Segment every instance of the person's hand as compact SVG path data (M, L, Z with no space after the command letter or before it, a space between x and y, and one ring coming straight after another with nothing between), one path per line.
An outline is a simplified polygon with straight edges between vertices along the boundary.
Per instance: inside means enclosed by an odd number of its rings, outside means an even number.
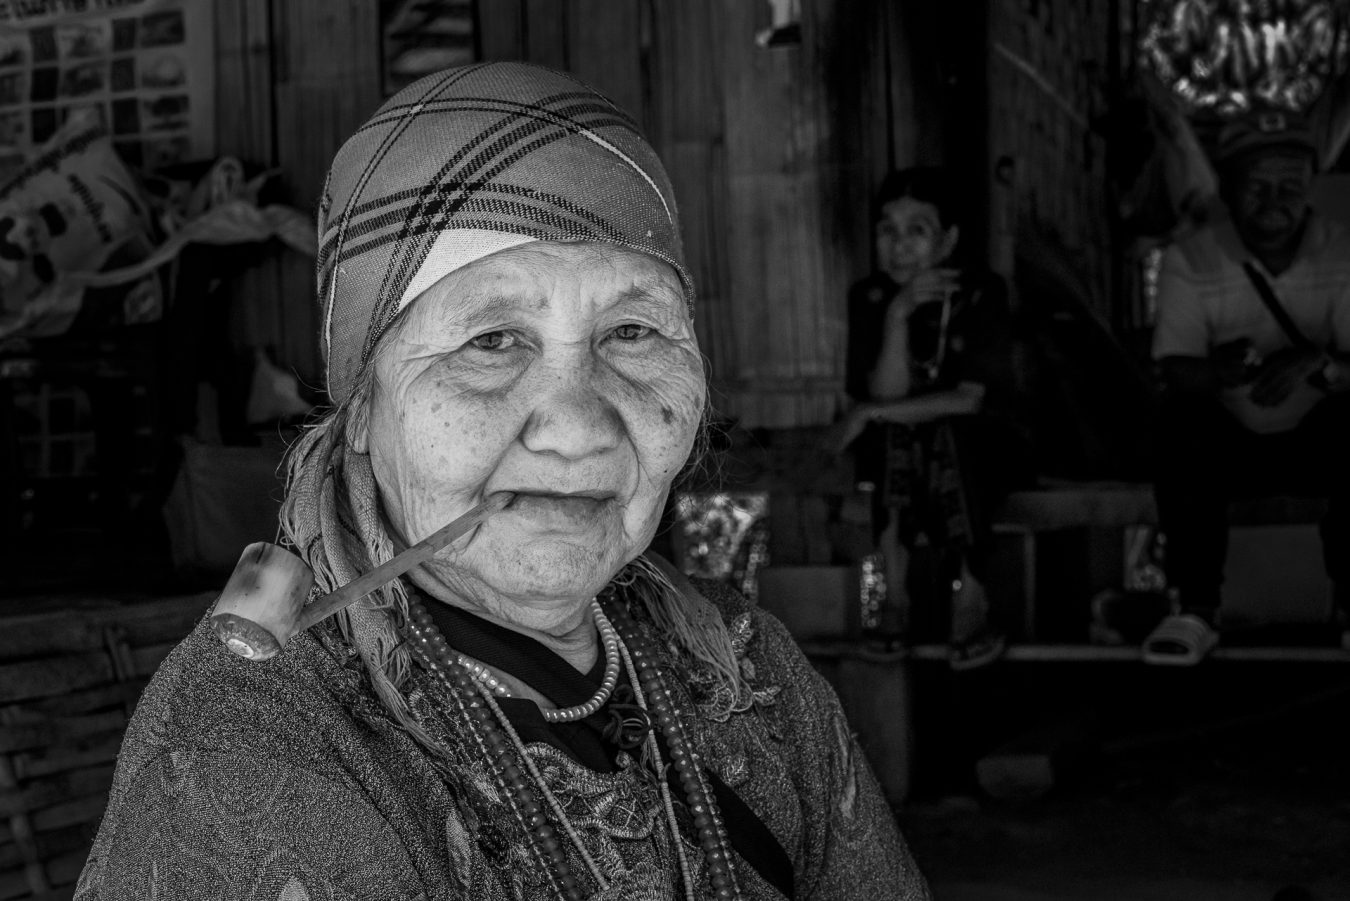
M888 326L897 319L906 319L919 307L929 303L944 301L960 288L960 270L945 268L936 268L922 271L900 290L887 312L887 322Z
M871 405L861 405L849 411L840 422L836 423L827 434L824 445L826 452L832 456L842 455L848 448L862 433L870 421Z
M981 411L987 390L983 383L968 381L963 381L958 384L954 390L957 399L956 406L957 412L953 415L973 415Z
M1263 407L1273 407L1283 403L1298 386L1326 365L1326 354L1315 348L1286 348L1269 355L1262 365L1252 385L1250 397L1254 404Z
M1259 358L1252 347L1250 340L1244 338L1228 342L1213 348L1210 357L1220 384L1226 388L1234 388L1245 384L1250 380L1253 367L1260 364Z

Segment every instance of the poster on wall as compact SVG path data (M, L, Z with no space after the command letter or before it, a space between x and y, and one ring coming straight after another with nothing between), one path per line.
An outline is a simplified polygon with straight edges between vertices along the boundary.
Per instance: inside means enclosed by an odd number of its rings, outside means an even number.
M209 158L215 156L214 53L211 0L0 0L0 181L9 176L64 124L73 111L85 109L100 116L123 160L134 166L152 169L190 159Z

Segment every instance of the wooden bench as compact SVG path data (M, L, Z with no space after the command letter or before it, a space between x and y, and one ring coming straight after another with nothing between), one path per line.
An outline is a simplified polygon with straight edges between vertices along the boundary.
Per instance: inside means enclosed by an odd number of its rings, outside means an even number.
M1143 483L1046 481L1036 489L1013 492L995 514L994 530L996 535L1011 536L1020 542L1021 573L1023 606L1023 635L1030 641L1036 634L1038 571L1038 535L1075 528L1120 529L1158 524L1158 515L1151 485ZM1273 496L1235 501L1229 507L1229 523L1233 527L1306 524L1318 522L1327 508L1322 499Z
M32 599L30 608L42 607L51 612L0 614L0 899L69 899L104 811L126 722L150 676L173 647L187 635L215 597L214 593L137 601ZM6 610L24 609L22 601L6 600Z
M1037 489L1015 492L1008 496L996 514L993 527L996 535L1011 536L1020 543L1023 637L1030 641L1036 636L1037 598L1039 581L1038 562L1038 537L1044 533L1084 527L1103 528L1125 528L1138 525L1157 524L1157 514L1151 486L1128 483L1088 483L1044 482Z

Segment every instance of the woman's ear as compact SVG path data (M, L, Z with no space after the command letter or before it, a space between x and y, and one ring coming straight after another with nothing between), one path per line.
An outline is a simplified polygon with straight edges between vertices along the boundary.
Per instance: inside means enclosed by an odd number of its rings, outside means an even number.
M959 238L959 226L953 225L945 230L940 240L936 257L937 261L941 262L945 261L951 257L957 245Z

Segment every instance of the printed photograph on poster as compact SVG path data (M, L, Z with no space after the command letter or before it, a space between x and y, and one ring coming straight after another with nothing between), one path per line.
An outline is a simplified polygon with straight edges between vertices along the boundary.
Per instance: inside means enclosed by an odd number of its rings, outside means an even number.
M75 108L91 108L114 137L116 149L132 165L151 167L214 156L214 42L211 0L123 0L112 9L74 0L52 0L36 6L0 2L0 182L59 129Z

